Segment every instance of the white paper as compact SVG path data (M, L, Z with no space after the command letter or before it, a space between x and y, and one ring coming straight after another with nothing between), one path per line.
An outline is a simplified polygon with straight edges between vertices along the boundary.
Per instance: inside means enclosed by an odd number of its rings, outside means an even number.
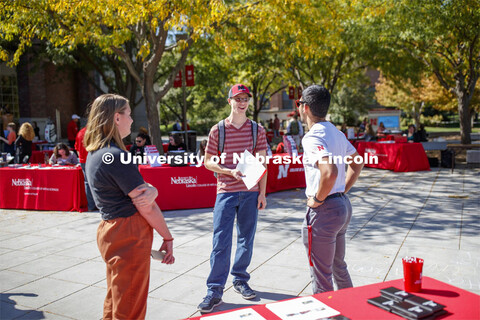
M337 311L318 300L312 297L303 297L281 302L266 304L267 308L283 320L315 320L335 316L341 313Z
M156 161L152 163L150 163L150 159L158 159L159 155L159 153L155 145L146 145L144 149L147 159L148 164L152 167L159 167L162 165Z
M240 171L244 176L242 179L248 190L254 187L263 176L267 170L262 163L256 158L246 149L242 155L241 161L237 165L236 169Z
M200 319L211 320L265 320L265 318L260 315L254 310L251 308L245 308L247 309L243 309L230 312L218 315L203 317Z

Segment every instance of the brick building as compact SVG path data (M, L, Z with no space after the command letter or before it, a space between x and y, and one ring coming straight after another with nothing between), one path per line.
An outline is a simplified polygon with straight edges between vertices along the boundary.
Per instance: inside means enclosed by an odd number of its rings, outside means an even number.
M85 119L87 106L96 96L95 90L88 82L80 72L68 67L58 67L48 61L31 61L27 56L23 56L18 66L11 68L4 63L0 64L0 106L9 111L13 116L14 122L20 124L27 121L29 122L36 121L40 129L40 135L43 139L44 126L50 118L56 125L58 139L65 139L67 135L67 126L73 113Z

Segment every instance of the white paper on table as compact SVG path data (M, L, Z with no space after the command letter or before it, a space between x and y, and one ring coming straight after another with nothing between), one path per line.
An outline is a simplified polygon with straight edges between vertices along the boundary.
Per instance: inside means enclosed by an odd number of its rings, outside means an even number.
M254 187L264 175L266 173L266 169L262 163L247 150L246 149L242 155L241 161L237 164L236 169L240 171L244 176L242 179L248 190Z
M243 309L230 312L218 315L203 317L200 319L211 320L265 320L265 318L258 314L256 311L251 308L245 308L247 309Z
M313 320L331 317L341 314L337 311L318 300L312 297L304 297L281 302L265 304L267 308L283 320Z

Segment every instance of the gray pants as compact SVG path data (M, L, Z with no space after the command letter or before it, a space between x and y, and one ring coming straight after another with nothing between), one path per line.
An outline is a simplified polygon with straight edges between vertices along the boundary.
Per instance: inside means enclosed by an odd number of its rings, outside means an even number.
M308 256L309 250L308 223L311 225L311 263L310 269L312 280L312 285L314 294L333 290L332 274L338 289L348 288L353 286L346 264L344 260L345 254L345 234L352 215L352 206L346 194L341 196L327 199L324 204L314 209L308 207L305 219L302 228L302 235Z

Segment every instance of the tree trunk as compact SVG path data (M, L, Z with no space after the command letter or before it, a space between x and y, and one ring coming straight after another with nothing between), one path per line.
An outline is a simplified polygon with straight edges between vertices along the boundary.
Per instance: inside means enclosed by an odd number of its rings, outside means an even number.
M160 123L159 115L156 103L155 96L154 88L153 87L154 79L145 72L143 81L143 94L145 101L148 124L149 135L151 136L152 144L156 146L159 154L164 155L161 136Z
M469 100L467 94L464 92L455 92L457 93L459 120L460 124L461 142L463 144L471 144L471 139L470 135L471 131L471 122L469 106Z
M461 142L463 144L471 144L471 139L470 135L471 131L471 122L469 106L471 98L468 94L465 85L465 79L463 75L456 74L456 82L455 93L457 97L458 105L459 120L460 124Z

